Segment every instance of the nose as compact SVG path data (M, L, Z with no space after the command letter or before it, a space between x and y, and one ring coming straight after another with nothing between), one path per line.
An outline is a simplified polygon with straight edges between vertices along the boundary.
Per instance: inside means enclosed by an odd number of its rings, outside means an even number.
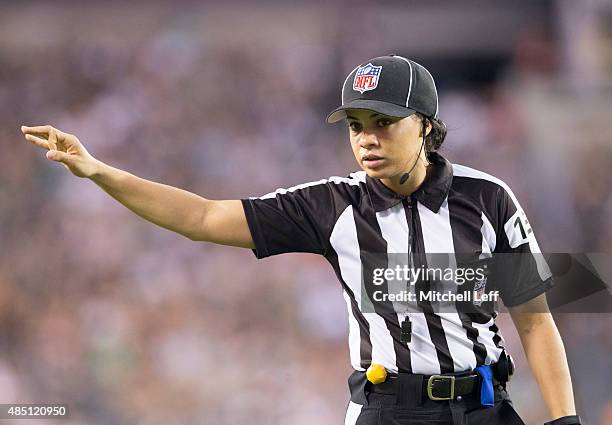
M374 146L379 146L379 142L377 136L375 132L367 129L364 129L361 133L358 142L359 146L365 149L369 149Z

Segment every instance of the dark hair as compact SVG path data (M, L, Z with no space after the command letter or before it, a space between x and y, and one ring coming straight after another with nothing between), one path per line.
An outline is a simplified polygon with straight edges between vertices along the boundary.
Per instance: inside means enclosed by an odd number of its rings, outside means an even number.
M444 141L447 133L447 128L445 123L439 119L431 117L427 117L419 113L416 114L421 118L421 122L425 124L429 123L431 126L431 130L426 137L425 142L425 150L427 154L436 151L440 148Z

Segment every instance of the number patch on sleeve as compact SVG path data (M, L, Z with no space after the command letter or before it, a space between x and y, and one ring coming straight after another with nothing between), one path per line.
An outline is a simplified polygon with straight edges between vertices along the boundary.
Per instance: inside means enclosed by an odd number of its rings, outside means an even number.
M504 226L505 231L511 248L515 248L525 243L528 243L533 236L533 231L524 211L520 208L506 223Z

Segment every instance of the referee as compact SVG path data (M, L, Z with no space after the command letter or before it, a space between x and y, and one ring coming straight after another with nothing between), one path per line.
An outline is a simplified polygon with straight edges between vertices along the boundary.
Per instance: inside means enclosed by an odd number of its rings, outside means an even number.
M432 75L422 65L400 56L390 55L371 59L357 66L345 79L342 89L342 105L328 115L327 122L346 121L352 149L361 170L346 177L332 177L276 191L260 197L238 200L210 200L177 188L145 180L96 160L76 137L47 125L21 128L27 140L47 150L47 159L61 163L76 176L88 178L126 207L143 218L195 241L205 241L253 249L257 259L293 251L321 254L330 262L341 284L348 311L350 360L354 371L348 380L351 394L344 425L439 424L523 424L505 388L515 368L496 323L496 304L485 297L498 294L510 311L532 371L549 410L552 425L580 424L575 411L570 375L563 344L546 303L545 292L552 284L551 274L541 255L535 236L516 197L503 181L475 169L451 163L436 151L444 141L447 129L439 117L438 95ZM450 279L427 274L437 262L436 255L447 258L448 269L456 272L468 265L474 270L487 271L464 283L457 274L449 280L455 296L465 289L474 299L446 301L447 309L432 295ZM392 297L400 286L417 298L407 301ZM505 267L486 267L496 258L510 258Z

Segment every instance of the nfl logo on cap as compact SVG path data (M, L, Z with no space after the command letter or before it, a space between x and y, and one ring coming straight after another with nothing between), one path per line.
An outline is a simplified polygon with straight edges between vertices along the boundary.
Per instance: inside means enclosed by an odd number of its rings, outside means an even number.
M375 66L369 62L367 65L362 66L357 69L354 79L353 84L353 90L363 93L366 91L372 90L376 88L378 84L379 78L382 68L382 66Z

